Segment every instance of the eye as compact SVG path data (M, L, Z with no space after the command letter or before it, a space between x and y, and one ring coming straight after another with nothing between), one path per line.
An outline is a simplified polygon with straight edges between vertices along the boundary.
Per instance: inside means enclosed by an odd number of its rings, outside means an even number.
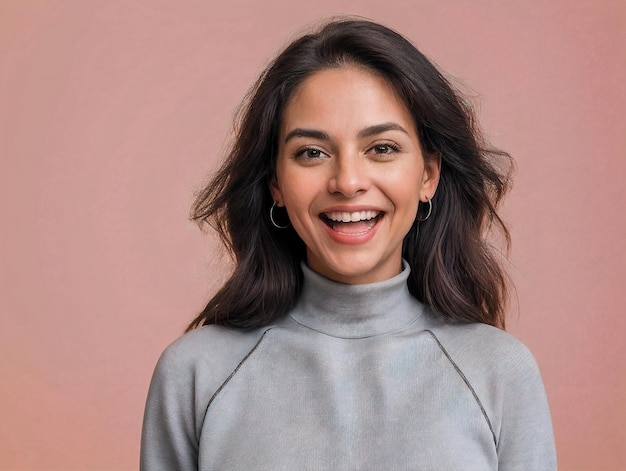
M299 150L298 150L296 154L296 158L309 159L318 159L327 155L319 149L315 148L304 148Z
M380 143L382 144L377 144L372 147L370 151L371 152L378 155L391 154L400 151L400 149L397 145L389 143Z

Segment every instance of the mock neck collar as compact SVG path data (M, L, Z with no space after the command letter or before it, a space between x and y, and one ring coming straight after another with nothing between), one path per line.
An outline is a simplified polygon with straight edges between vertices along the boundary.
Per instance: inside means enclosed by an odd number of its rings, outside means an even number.
M302 262L302 268L304 276L303 288L298 303L290 315L297 323L331 336L346 338L363 338L388 333L402 329L415 321L423 313L423 305L408 292L407 281L410 271L408 264L403 259L403 271L396 276L380 282L356 285L344 284L330 280L314 272Z

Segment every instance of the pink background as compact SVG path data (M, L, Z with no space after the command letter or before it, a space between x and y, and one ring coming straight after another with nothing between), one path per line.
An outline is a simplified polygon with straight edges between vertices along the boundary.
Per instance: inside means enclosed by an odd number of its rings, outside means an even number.
M504 210L514 237L511 270L518 289L519 309L513 309L508 328L531 347L542 369L552 409L561 470L616 470L626 464L626 258L625 241L626 165L626 3L620 0L403 1L287 0L213 2L141 0L0 0L0 469L73 470L136 469L143 407L151 371L162 349L181 332L225 274L214 242L186 220L193 195L217 163L230 129L230 117L247 88L276 50L306 24L332 13L353 13L377 19L404 33L451 74L460 77L480 107L480 116L492 141L513 153L519 167L516 184Z

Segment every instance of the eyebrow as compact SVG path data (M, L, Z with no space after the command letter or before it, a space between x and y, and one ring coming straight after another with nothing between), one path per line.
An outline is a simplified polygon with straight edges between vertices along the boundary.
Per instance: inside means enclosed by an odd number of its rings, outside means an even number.
M311 129L296 128L288 133L284 141L286 143L291 139L297 137L305 137L317 139L327 141L331 139L328 134L322 131Z
M358 132L358 138L369 137L389 131L399 131L409 135L409 132L403 127L396 123L391 122L370 126ZM286 136L284 142L287 142L291 139L297 137L306 137L326 141L330 140L329 135L325 132L313 129L297 128L289 132Z
M370 137L388 131L399 131L409 135L408 131L405 128L398 124L393 122L388 122L390 123L385 123L368 127L360 131L358 134L359 137Z

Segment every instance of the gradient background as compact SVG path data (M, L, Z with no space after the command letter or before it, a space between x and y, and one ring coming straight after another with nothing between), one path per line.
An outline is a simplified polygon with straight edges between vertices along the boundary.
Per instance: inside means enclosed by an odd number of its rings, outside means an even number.
M514 236L511 270L518 289L519 304L509 320L509 330L532 348L542 369L552 409L561 470L614 470L626 467L626 252L625 248L626 158L626 2L621 0L383 1L320 0L316 1L249 0L220 3L207 1L0 0L0 469L95 470L137 469L141 419L149 380L159 353L180 333L224 277L225 266L214 239L202 234L187 218L191 199L218 161L230 131L230 121L239 100L273 54L306 25L334 13L352 13L374 18L402 32L449 73L461 79L475 100L490 140L512 153L519 166L515 187L503 210Z

